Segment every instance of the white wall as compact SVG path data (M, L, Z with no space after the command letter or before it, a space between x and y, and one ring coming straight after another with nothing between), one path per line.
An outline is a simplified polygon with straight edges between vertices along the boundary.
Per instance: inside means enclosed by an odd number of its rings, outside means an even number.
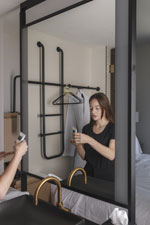
M15 75L19 75L20 73L20 60L19 33L19 9L18 9L6 14L3 18L3 38L4 36L3 42L3 46L4 50L3 55L3 65L4 69L3 73L4 81L4 112L8 112L12 111L12 105L13 101L12 97L12 79ZM16 110L16 111L20 111L20 105L19 100L20 102L19 93L19 89L17 88ZM17 87L19 86L19 80L17 80Z
M19 9L17 9L7 14L2 17L0 17L0 151L4 151L4 112L10 112L12 109L12 90L11 79L13 75L19 74L19 64L20 66L19 57ZM19 96L19 90L17 87L17 97L16 108L18 112L19 110L20 103ZM0 171L3 171L3 163L1 160L0 165ZM19 85L17 82L17 86Z
M28 31L28 80L39 80L39 49L37 46L37 41L41 41L45 47L45 80L48 82L54 82L59 83L59 55L55 48L58 46L64 50L64 83L69 84L98 87L100 85L101 91L105 92L105 67L106 69L105 60L105 46L91 47L63 40L35 30L30 28ZM28 86L28 134L29 156L29 171L36 174L47 173L54 173L63 178L70 172L71 166L71 159L63 157L55 158L57 159L46 160L41 157L41 144L39 135L40 131L40 119L38 116L40 113L40 90L38 85L30 84ZM46 88L46 96L45 100L46 108L46 114L55 113L59 113L60 107L52 105L52 100L59 96L59 88L50 86ZM48 156L59 154L61 147L60 135L46 136L46 147ZM46 133L55 132L60 131L60 119L57 117L46 118ZM84 90L89 96L97 91ZM71 89L75 93L78 89Z

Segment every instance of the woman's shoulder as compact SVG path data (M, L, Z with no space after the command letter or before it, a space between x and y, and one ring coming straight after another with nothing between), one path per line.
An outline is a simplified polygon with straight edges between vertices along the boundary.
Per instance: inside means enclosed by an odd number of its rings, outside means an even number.
M104 130L106 133L114 132L115 130L115 124L113 122L109 122L106 126Z
M91 124L90 123L86 124L83 128L84 133L85 131L89 131L91 128Z
M107 130L109 134L110 134L112 139L116 138L115 137L115 124L113 122L109 122L108 126L108 130Z
M113 122L109 122L109 126L112 128L116 127L115 126L115 123Z

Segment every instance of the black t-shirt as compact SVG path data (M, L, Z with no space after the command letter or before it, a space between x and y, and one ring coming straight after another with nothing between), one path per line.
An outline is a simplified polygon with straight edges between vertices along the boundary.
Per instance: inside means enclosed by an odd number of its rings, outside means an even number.
M89 176L100 178L106 180L113 181L114 179L114 160L112 161L104 157L90 146L89 144L84 144L85 154L85 159L87 162L86 166L85 164L85 169L87 173L88 177ZM96 135L93 131L93 127L91 124L87 124L87 125L83 127L83 131L82 132L87 135L88 135L93 138L100 143L108 147L111 139L115 139L115 127L113 123L109 122L101 133L97 134Z

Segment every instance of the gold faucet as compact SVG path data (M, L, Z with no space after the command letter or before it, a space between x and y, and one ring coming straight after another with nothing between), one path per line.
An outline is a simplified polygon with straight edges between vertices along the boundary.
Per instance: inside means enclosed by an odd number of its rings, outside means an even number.
M84 177L84 183L87 184L87 176L86 172L83 168L79 167L74 169L70 172L67 182L67 185L70 186L71 186L72 179L74 175L77 171L81 171L83 173Z
M57 201L56 206L68 212L71 212L71 210L67 208L64 207L62 201L61 184L59 180L57 178L53 177L46 177L48 178L44 178L39 185L36 190L34 196L34 205L37 206L38 204L38 197L40 190L44 184L48 181L54 181L56 184L58 188L58 203Z

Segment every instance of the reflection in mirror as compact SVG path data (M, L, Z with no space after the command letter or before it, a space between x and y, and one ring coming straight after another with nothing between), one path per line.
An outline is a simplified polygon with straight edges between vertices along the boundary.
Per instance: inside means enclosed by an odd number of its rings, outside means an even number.
M45 71L45 82L52 84L44 86L44 100L43 97L43 87L32 82L28 83L28 142L29 148L27 172L43 177L53 174L63 179L62 184L68 188L67 181L68 176L71 170L77 167L84 168L88 177L86 186L82 175L76 173L72 181L71 189L93 196L101 196L113 200L114 198L114 160L115 156L114 109L114 93L114 65L110 66L114 61L115 37L115 0L95 0L46 20L28 27L28 81L43 81L41 77L42 72ZM51 85L54 84L63 84L68 84L70 91L81 100L81 104L52 104L63 93L60 85ZM64 150L63 155L49 160L43 157L43 129L45 129L45 143L46 153L49 158L55 155L60 155L62 150ZM60 103L66 102L72 103L76 101L73 95L65 94ZM36 46L39 41L44 47L44 58L45 56L44 68L41 60L43 47ZM100 87L100 93L96 91L96 87ZM43 101L46 107L43 112ZM57 52L58 46L62 52ZM73 128L78 129L73 133ZM45 115L44 120L42 116L44 112ZM43 120L45 125L43 126Z
M149 119L150 111L150 103L148 97L150 94L150 90L149 86L150 82L150 75L149 77L150 65L149 61L150 55L150 31L149 27L150 17L149 11L150 5L150 1L143 1L137 0L137 32L136 55L136 97L136 154L136 193L137 215L142 212L142 218L137 217L137 224L149 224L150 216L149 210L146 212L147 207L150 203L150 194L149 196L150 185L150 140L149 136L150 118Z

